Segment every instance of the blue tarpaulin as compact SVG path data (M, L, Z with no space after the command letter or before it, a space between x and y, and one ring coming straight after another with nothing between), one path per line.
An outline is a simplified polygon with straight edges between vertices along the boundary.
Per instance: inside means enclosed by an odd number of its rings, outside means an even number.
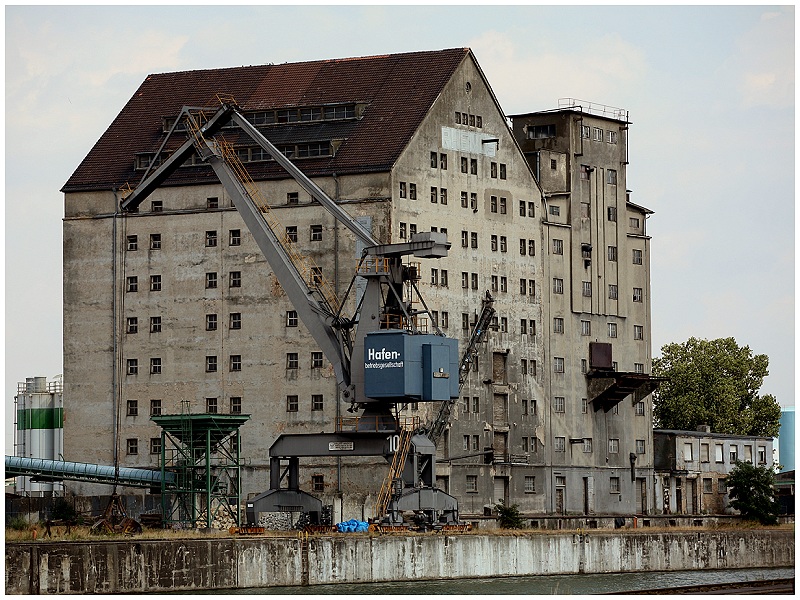
M367 522L361 521L355 519L351 519L351 520L338 523L336 525L338 532L367 532L369 525Z

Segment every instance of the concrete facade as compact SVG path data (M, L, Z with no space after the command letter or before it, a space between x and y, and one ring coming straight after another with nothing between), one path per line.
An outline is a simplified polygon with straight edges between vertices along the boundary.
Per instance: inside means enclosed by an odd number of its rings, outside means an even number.
M728 506L729 499L725 479L738 460L769 468L773 466L773 439L764 437L738 436L701 431L653 430L655 454L654 464L656 485L655 509L658 514L739 514Z
M612 342L615 370L650 373L649 239L644 228L648 211L629 202L625 190L627 119L598 117L578 109L528 115L527 122L558 120L557 135L537 155L547 163L547 172L532 162L527 135L515 117L513 131L470 52L438 90L438 95L396 160L382 172L319 175L314 181L385 243L408 241L414 231L445 230L452 245L448 258L421 261L421 291L444 333L465 345L485 291L492 291L498 316L441 442L437 484L459 499L461 514L481 514L502 498L529 514L647 514L654 505L650 395L603 407L591 403L587 381L589 341ZM203 181L159 188L135 214L119 214L115 190L78 190L65 193L64 246L64 333L65 459L154 468L159 460L153 445L159 433L149 414L238 410L252 417L242 428L243 489L249 497L269 487L268 449L279 434L331 431L344 412L331 366L314 362L315 345L302 324L293 322L292 308L220 184ZM281 226L296 228L299 248L319 265L341 295L348 288L359 253L352 235L288 178L257 182ZM337 518L368 517L388 467L384 459L319 459L301 462L301 488L338 507ZM580 138L583 122L617 133L616 144ZM430 420L438 407L422 403L404 408L403 415ZM74 494L98 493L97 485L67 484ZM482 456L457 458L492 448L495 456L486 464ZM604 183L609 165L616 165L616 185ZM618 298L608 299L608 281L618 286ZM297 367L288 368L288 353L297 354ZM596 170L589 180L582 179L587 164ZM617 328L616 338L608 338L609 323ZM608 221L609 208L617 210L616 221ZM584 243L593 245L587 264Z
M794 532L752 530L679 533L568 533L497 536L474 535L384 536L349 535L301 539L253 539L105 541L61 543L17 543L5 545L6 594L143 593L242 588L512 576L777 567L794 566Z

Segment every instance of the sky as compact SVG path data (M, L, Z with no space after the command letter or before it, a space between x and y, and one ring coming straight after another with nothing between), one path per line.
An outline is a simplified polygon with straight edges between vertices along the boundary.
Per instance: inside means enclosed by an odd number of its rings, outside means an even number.
M652 344L654 357L665 344L696 338L732 337L756 353L770 356L770 373L760 391L774 395L782 406L795 405L794 191L795 187L795 6L558 7L529 5L323 6L5 6L5 336L6 453L13 453L9 432L16 384L34 375L52 378L62 373L62 237L63 195L59 190L149 73L375 55L459 47L471 47L506 115L557 108L559 98L574 98L625 109L630 115L628 182L632 201L655 211L646 224L651 237Z

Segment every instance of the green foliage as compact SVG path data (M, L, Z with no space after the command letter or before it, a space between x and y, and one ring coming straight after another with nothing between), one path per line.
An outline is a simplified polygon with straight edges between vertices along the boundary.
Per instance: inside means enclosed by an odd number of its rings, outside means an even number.
M525 526L525 521L516 504L506 506L502 500L495 505L498 515L497 519L498 523L502 529L523 529Z
M654 418L656 427L668 429L696 430L699 425L709 425L713 432L741 435L777 437L780 426L780 405L772 395L759 395L759 390L768 372L769 358L765 355L754 355L748 346L740 347L733 338L706 340L691 338L683 344L672 343L661 347L662 356L653 360L652 375L667 378L654 393Z
M729 505L740 512L746 519L758 520L761 524L772 525L778 523L779 505L774 491L775 475L774 470L765 466L757 467L748 462L737 461L735 467L729 474L726 481L730 500Z
M18 531L23 531L29 529L30 525L25 518L20 516L16 516L6 522L6 527L13 530Z

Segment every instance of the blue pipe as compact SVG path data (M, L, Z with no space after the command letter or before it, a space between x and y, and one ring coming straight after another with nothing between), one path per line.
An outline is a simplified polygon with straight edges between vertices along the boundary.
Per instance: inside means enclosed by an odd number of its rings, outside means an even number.
M119 467L118 471L112 466L11 456L5 455L5 476L41 476L78 481L82 481L125 485L135 487L151 487L160 486L162 482L162 472L155 470ZM168 487L175 484L175 473L164 472L164 482Z

